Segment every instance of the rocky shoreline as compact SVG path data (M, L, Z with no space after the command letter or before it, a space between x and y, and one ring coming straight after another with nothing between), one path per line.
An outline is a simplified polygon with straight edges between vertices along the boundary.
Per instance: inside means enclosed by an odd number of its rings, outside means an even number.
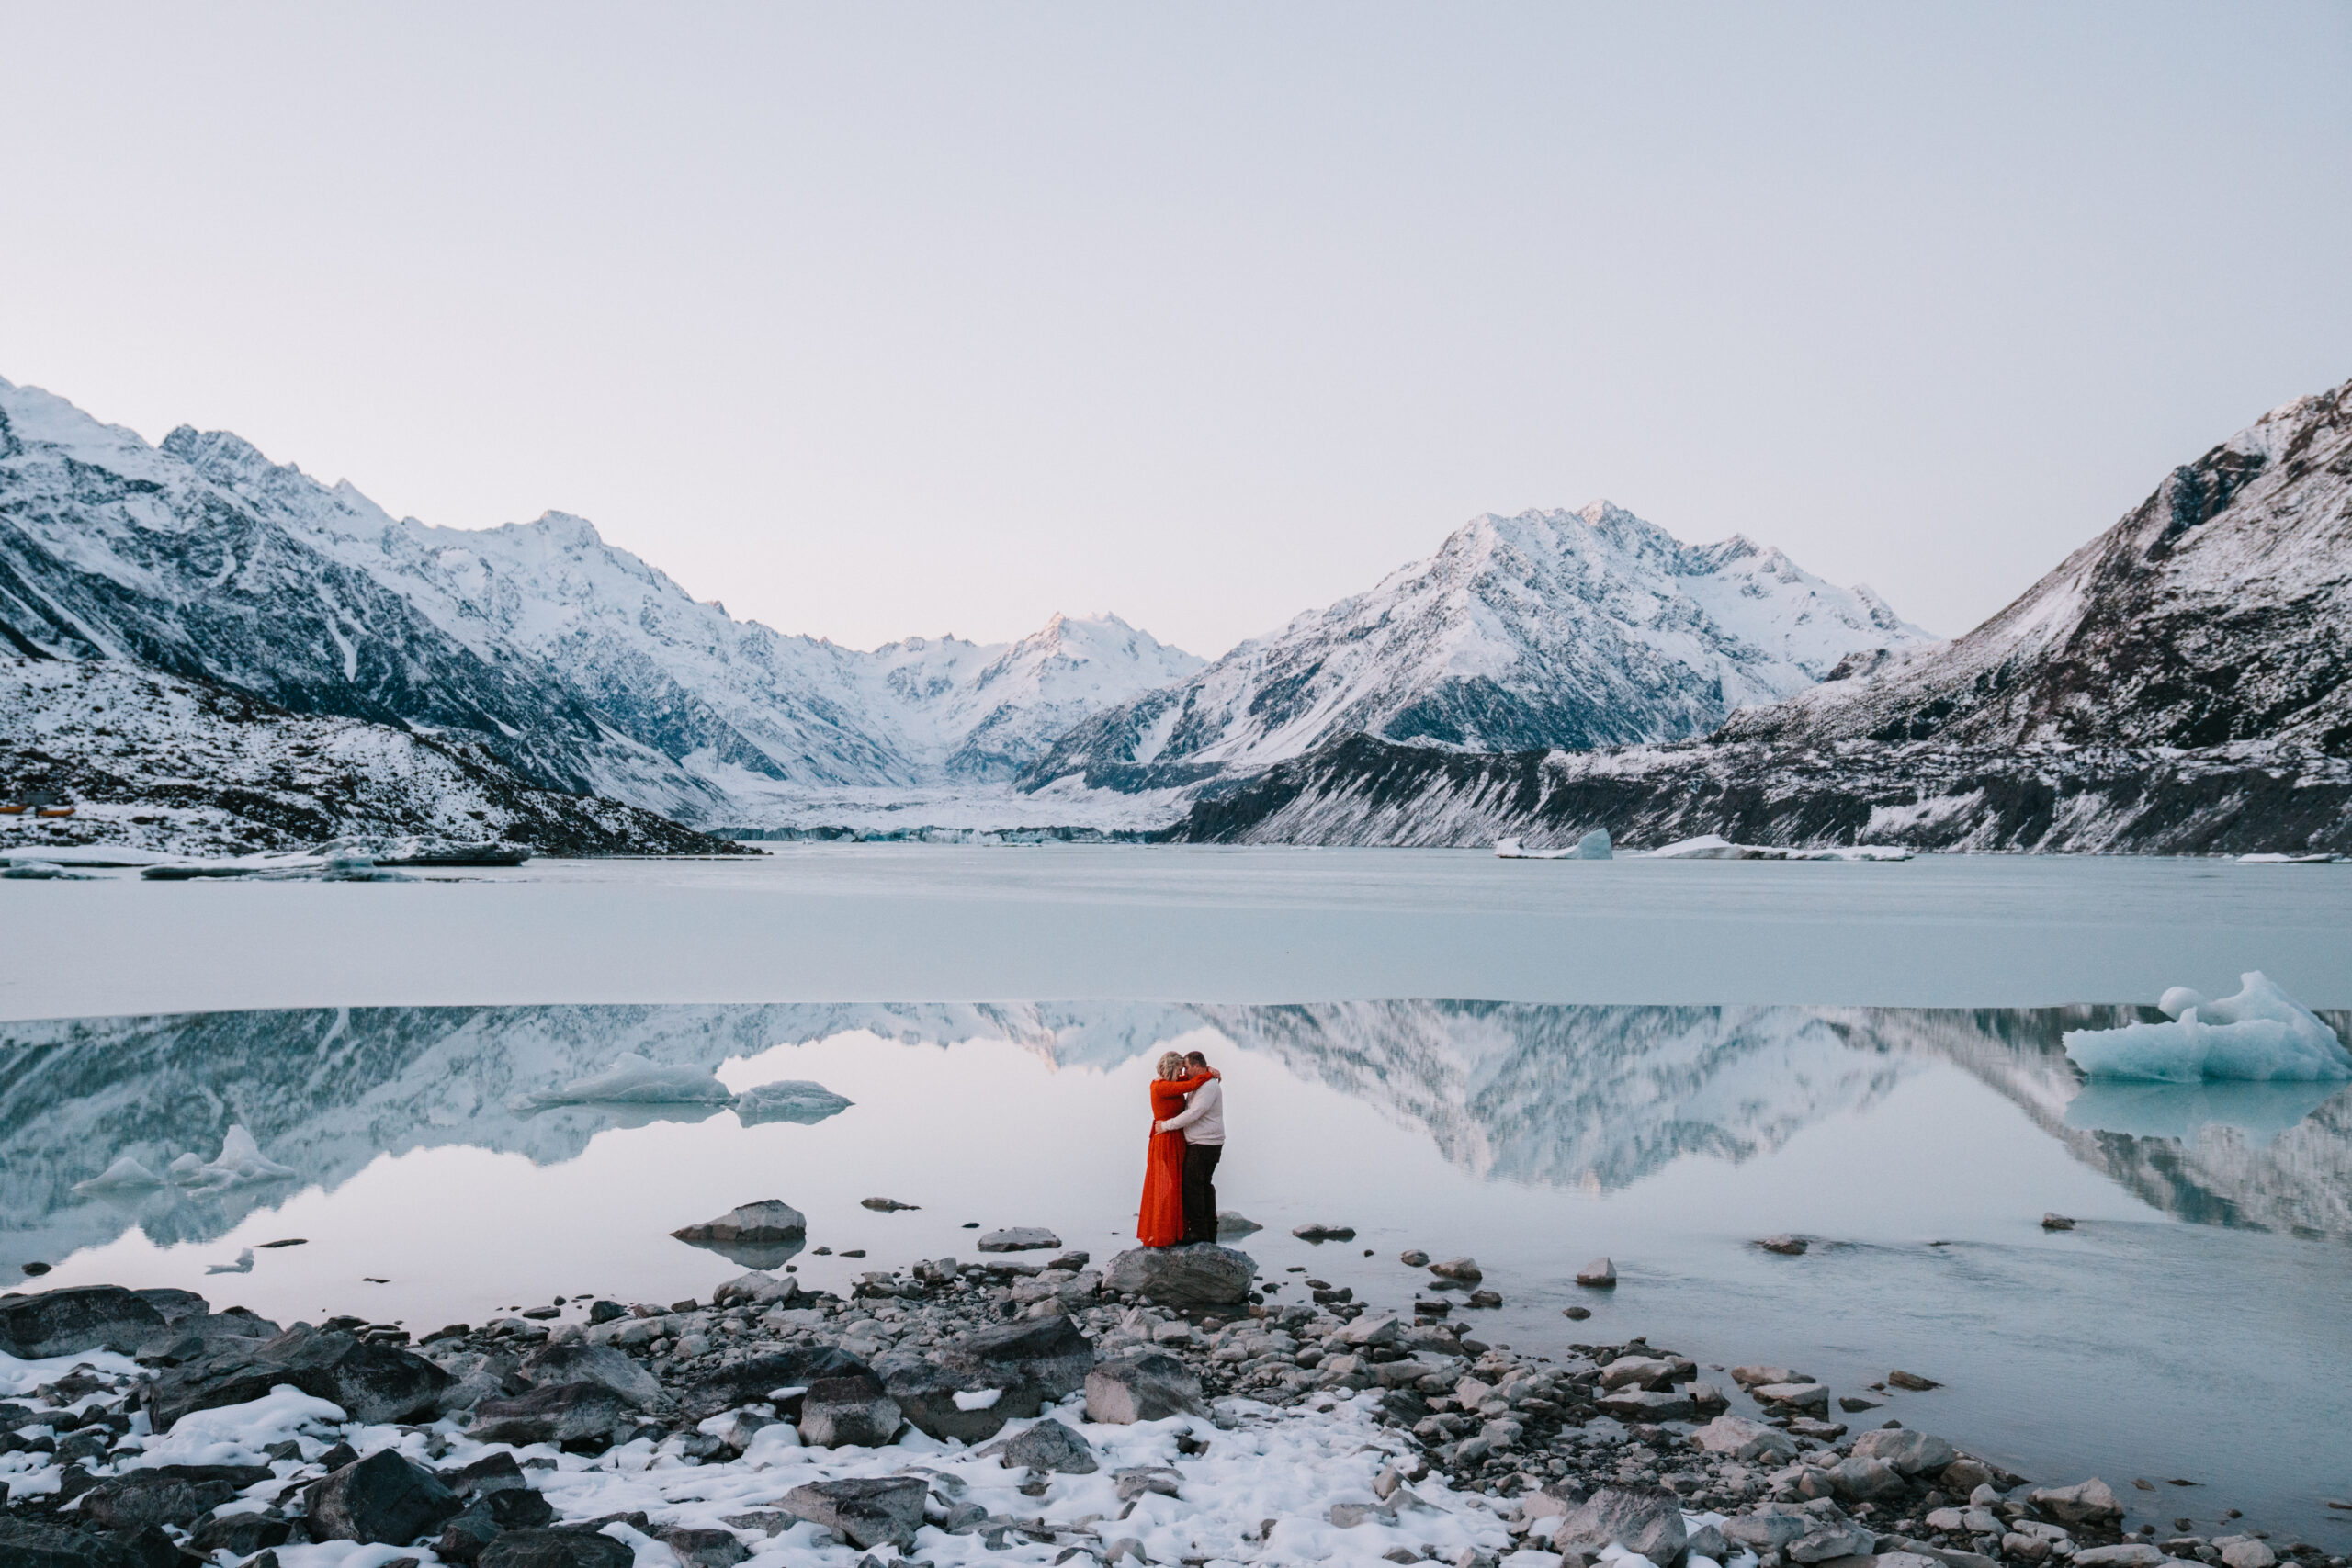
M746 1273L703 1301L657 1304L575 1298L426 1334L353 1317L284 1326L182 1291L87 1286L0 1298L1 1568L732 1568L733 1563L1443 1562L1456 1568L1581 1568L1643 1558L1657 1568L2160 1568L2173 1559L2237 1568L2346 1568L2346 1557L2247 1531L2204 1536L2124 1526L2125 1506L2102 1480L2040 1486L1914 1428L1867 1419L1883 1406L1775 1366L1709 1368L1646 1342L1571 1346L1556 1359L1487 1344L1451 1321L1480 1278L1471 1259L1428 1263L1432 1288L1396 1313L1307 1280L1313 1303L1283 1303L1245 1253L1216 1246L1122 1253L1101 1267L1040 1232L981 1236L982 1260L931 1259L863 1273L848 1298L805 1291L787 1271ZM714 1225L774 1220L783 1205L755 1205ZM1727 1383L1753 1396L1760 1416L1732 1415Z

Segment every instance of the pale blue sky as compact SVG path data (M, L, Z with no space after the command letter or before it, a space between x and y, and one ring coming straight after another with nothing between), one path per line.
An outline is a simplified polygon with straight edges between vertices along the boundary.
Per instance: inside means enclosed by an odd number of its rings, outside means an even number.
M2185 461L2281 400L2352 378L2352 5L2134 5L535 6L0 6L0 378L42 385L154 439L178 422L236 429L269 453L432 522L475 527L567 508L737 614L863 645L915 632L1013 637L1057 610L1110 609L1204 654L1374 580L1474 513L1611 498L1694 542L1744 530L1834 580L1871 581L1915 621L1956 633L1998 606Z

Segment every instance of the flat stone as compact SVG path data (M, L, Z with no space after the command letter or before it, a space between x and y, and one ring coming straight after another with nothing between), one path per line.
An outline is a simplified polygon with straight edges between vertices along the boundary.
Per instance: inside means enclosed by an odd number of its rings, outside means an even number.
M437 1478L387 1448L346 1465L311 1485L304 1494L312 1538L403 1546L437 1533L447 1519L460 1511L459 1499Z
M554 1523L554 1510L542 1495L526 1485L484 1491L447 1521L435 1545L435 1553L447 1561L473 1562L491 1541L511 1529L543 1529Z
M1748 1391L1762 1404L1820 1413L1826 1413L1831 1392L1826 1385L1817 1382L1765 1383Z
M953 1367L915 1355L895 1354L876 1361L875 1371L908 1422L932 1438L976 1445L995 1437L1010 1419L1036 1416L1053 1394L1015 1369L989 1370Z
M1408 1249L1400 1254L1399 1260L1406 1268L1421 1268L1429 1265L1430 1258L1426 1252L1417 1248Z
M2041 1227L2047 1231L2069 1231L2075 1228L2076 1222L2071 1217L2047 1211L2041 1221Z
M33 1359L104 1348L129 1355L166 1326L166 1319L154 1304L134 1292L112 1285L90 1285L0 1298L0 1348L20 1359Z
M2094 1478L2069 1487L2036 1489L2028 1494L2029 1504L2048 1517L2067 1525L2118 1521L2124 1512L2113 1491L2101 1480Z
M1820 1563L1844 1556L1866 1556L1876 1551L1876 1536L1868 1528L1841 1517L1832 1519L1816 1518L1808 1532L1781 1549L1786 1560L1807 1563Z
M1104 1271L1104 1288L1114 1292L1137 1294L1159 1304L1173 1306L1231 1306L1246 1301L1257 1266L1246 1253L1216 1246L1197 1245L1159 1248L1134 1248L1113 1257Z
M1427 1265L1430 1273L1442 1279L1475 1285L1484 1279L1483 1273L1474 1258L1464 1256L1447 1259Z
M1944 1470L1959 1457L1955 1447L1944 1439L1909 1428L1883 1428L1863 1432L1855 1438L1851 1450L1854 1457L1883 1460L1906 1477Z
M1216 1218L1218 1237L1247 1235L1263 1228L1261 1224L1234 1211L1220 1211Z
M116 1542L62 1523L0 1514L0 1564L9 1568L141 1568L129 1551Z
M1126 1425L1182 1415L1206 1416L1209 1413L1198 1377L1180 1359L1163 1352L1150 1351L1098 1363L1088 1374L1085 1382L1087 1418L1103 1424Z
M1806 1238L1790 1234L1780 1234L1761 1239L1758 1244L1763 1250L1785 1256L1803 1256L1808 1249L1809 1243Z
M2077 1551L2072 1561L2082 1568L2156 1568L2167 1561L2166 1555L2156 1546L2147 1543L2127 1543L2084 1549ZM2270 1562L2232 1562L2225 1550L2222 1561L2231 1568L2271 1568Z
M1897 1369L1890 1371L1885 1381L1892 1387L1907 1391L1917 1392L1929 1391L1943 1386L1940 1382L1918 1374Z
M1064 1243L1050 1231L1040 1227L1009 1227L984 1234L976 1243L977 1250L986 1253L1001 1253L1060 1248Z
M842 1536L863 1551L888 1542L903 1549L910 1545L922 1522L928 1484L919 1477L848 1478L801 1485L787 1492L780 1502L785 1510Z
M1577 1272L1576 1281L1580 1287L1611 1289L1618 1283L1618 1276L1611 1259L1605 1256L1591 1260Z
M1343 1326L1338 1333L1341 1340L1350 1346L1366 1348L1394 1344L1399 1339L1403 1325L1396 1314L1366 1313Z
M1744 1365L1730 1368L1730 1377L1745 1390L1761 1385L1812 1382L1809 1378L1787 1367L1758 1365Z
M1693 1396L1681 1391L1622 1388L1600 1395L1594 1403L1601 1412L1627 1423L1688 1420L1697 1413Z
M1815 1517L1799 1506L1768 1502L1750 1513L1731 1517L1719 1528L1727 1540L1760 1553L1782 1549L1814 1532L1816 1523Z
M1352 1226L1317 1222L1294 1227L1292 1234L1295 1237L1315 1243L1352 1240L1357 1233Z
M802 1213L779 1200L767 1200L741 1205L715 1219L684 1226L670 1233L675 1239L695 1244L783 1244L805 1238L807 1219Z
M1742 1417L1726 1415L1718 1416L1691 1434L1693 1443L1703 1451L1717 1453L1746 1462L1763 1461L1784 1461L1795 1457L1796 1444L1781 1430Z
M802 1404L798 1430L803 1441L817 1448L882 1447L892 1441L904 1420L900 1406L888 1393L879 1379L870 1374L820 1380L809 1386Z
M1394 1510L1378 1504L1338 1503L1330 1506L1328 1514L1329 1522L1338 1529L1353 1529L1367 1523L1394 1524L1397 1517Z
M261 1513L248 1512L208 1518L200 1523L191 1533L187 1543L193 1552L209 1558L215 1552L225 1551L240 1562L262 1551L287 1544L292 1529L288 1519Z
M633 1568L636 1554L621 1541L594 1530L568 1528L511 1529L501 1534L481 1550L477 1568Z

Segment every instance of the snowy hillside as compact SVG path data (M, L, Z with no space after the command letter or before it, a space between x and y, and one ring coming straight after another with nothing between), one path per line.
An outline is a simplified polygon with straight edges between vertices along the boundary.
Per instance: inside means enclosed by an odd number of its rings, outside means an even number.
M1842 589L1806 573L1782 554L1739 537L1698 548L1603 501L1579 511L1481 516L1453 534L1432 558L1397 570L1370 592L1302 615L1276 634L1243 644L1194 676L1086 720L1026 774L1030 786L1075 773L1112 788L1158 787L1263 768L1350 731L1464 750L1591 747L1688 737L1713 728L1734 708L1780 699L1817 681L1851 653L1927 640L1866 588Z
M559 788L595 792L704 824L755 821L776 801L812 788L903 788L1007 779L1079 717L1195 671L1201 662L1110 616L1054 622L1010 646L916 638L865 653L735 620L568 514L471 533L392 518L347 484L326 487L229 434L177 429L157 448L42 391L0 383L0 636L27 655L123 659L241 687L293 710L469 732L529 779Z
M74 818L0 817L0 852L97 843L185 854L225 854L298 849L345 837L505 840L553 854L712 852L724 847L657 815L610 799L548 791L526 784L472 742L336 716L294 716L239 692L113 660L0 659L0 780L13 790L45 791L77 803Z
M1984 625L1953 641L1866 661L1780 706L1736 716L1724 737L1790 744L1859 738L2009 745L2029 742L2199 748L2261 739L2352 755L2352 649L2343 631L2352 609L2352 383L2289 403L2165 478L2148 499Z

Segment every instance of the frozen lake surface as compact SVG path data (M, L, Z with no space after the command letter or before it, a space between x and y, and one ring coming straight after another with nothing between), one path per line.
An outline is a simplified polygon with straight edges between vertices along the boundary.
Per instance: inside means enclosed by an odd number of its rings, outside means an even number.
M2261 968L2309 1007L2352 1006L2352 865L2289 866L2115 857L1926 857L1901 863L1499 861L1486 852L1111 846L1005 848L794 846L742 862L554 862L398 884L73 882L0 885L0 1019L297 1006L1089 998L1247 1002L1434 997L1559 1002L2004 1007L2153 1000L2173 984L2227 995L2242 969Z
M1397 1306L1427 1278L1396 1263L1404 1247L1476 1255L1506 1305L1466 1316L1485 1337L1539 1353L1642 1334L1709 1362L1782 1361L1857 1394L1898 1365L1944 1382L1851 1420L1901 1418L2054 1483L2103 1474L2142 1517L2214 1531L2225 1506L2340 1553L2352 1544L2352 1452L2341 1437L2352 1367L2352 1096L2333 1086L2086 1087L2060 1052L2061 1030L2118 1021L2176 982L2222 993L2255 966L2323 1010L2352 1003L2352 869L2138 861L1922 860L1896 865L1509 863L1456 852L861 848L800 851L746 864L537 864L467 882L373 885L0 884L8 1022L0 1034L0 1275L51 1262L45 1283L178 1284L282 1318L361 1311L421 1330L582 1293L655 1302L707 1293L740 1266L667 1233L754 1198L783 1197L810 1215L801 1277L839 1290L862 1268L971 1251L967 1224L1042 1224L1101 1258L1128 1243L1140 1180L1145 1079L1160 1049L1199 1045L1228 1072L1231 1142L1222 1199L1268 1227L1242 1244L1290 1296L1308 1274ZM582 1106L528 1111L515 1102L604 1069L621 1052L714 1070L731 1088L811 1078L854 1102L820 1122L749 1123L730 1109ZM212 1193L73 1191L118 1157L213 1156L232 1122L296 1175ZM1605 1252L1623 1277L1614 1293L1578 1290L1577 1266ZM1314 1247L1287 1233L1310 1219L1354 1224L1359 1240ZM1798 1258L1752 1245L1780 1231L1814 1238ZM859 1206L876 1195L922 1206L895 1214ZM253 1246L251 1273L209 1274Z

